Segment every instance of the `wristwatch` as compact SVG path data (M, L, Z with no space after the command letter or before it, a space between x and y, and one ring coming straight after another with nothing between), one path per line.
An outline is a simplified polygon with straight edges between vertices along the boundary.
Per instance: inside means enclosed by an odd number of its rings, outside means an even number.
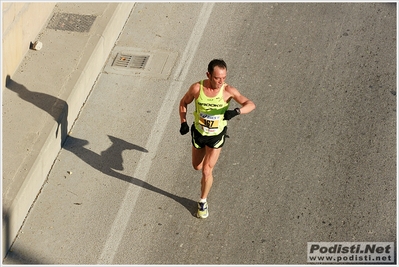
M241 114L240 108L235 108L234 110L236 111L238 115Z

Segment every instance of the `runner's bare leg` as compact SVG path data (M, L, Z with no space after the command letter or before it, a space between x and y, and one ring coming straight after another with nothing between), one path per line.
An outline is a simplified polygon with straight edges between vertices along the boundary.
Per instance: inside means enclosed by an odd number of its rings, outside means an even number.
M203 148L198 149L193 146L192 147L192 164L194 169L197 170L201 170L202 168L205 155L206 150Z
M216 149L212 148L210 148L206 146L205 148L206 152L204 157L202 169L201 190L201 199L206 199L213 183L213 175L212 173L220 154L221 150L221 148Z

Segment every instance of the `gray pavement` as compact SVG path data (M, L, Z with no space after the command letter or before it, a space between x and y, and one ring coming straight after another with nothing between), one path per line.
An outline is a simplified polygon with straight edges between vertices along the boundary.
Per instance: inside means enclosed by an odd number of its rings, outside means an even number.
M43 48L39 51L30 50L16 72L2 89L2 150L2 178L3 235L2 250L3 256L17 234L30 208L41 188L61 147L91 89L132 9L134 2L128 3L58 3L54 9L53 13L37 39L43 43Z
M136 3L89 96L15 242L3 264L33 263L40 264L306 264L306 243L311 241L382 242L396 242L396 4L354 3L319 4L267 3ZM203 221L193 216L199 195L200 173L191 169L190 137L179 135L178 101L192 82L205 78L206 64L214 57L225 58L229 67L228 81L258 105L253 113L240 116L229 121L229 136L214 173L215 181L209 197L210 217ZM119 52L124 54L149 55L145 70L132 70L110 66Z

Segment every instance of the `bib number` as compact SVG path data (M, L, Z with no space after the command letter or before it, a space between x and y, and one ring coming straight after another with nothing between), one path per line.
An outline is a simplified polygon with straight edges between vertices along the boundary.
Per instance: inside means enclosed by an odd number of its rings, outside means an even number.
M207 132L214 132L219 128L219 124L221 119L221 115L209 115L201 113L200 114L199 123L204 131Z

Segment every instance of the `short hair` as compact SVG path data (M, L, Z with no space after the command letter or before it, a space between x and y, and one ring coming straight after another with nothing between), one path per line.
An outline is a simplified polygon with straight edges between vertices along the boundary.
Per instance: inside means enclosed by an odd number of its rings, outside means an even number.
M215 67L218 66L220 68L228 70L227 69L227 65L223 59L213 59L208 65L208 71L211 75L212 74Z

